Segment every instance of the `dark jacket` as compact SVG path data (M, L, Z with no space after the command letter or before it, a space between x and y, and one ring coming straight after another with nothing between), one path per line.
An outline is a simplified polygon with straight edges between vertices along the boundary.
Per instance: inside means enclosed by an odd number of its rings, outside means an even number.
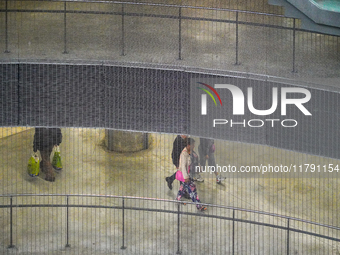
M34 136L33 147L34 152L38 151L37 150L41 151L45 151L52 150L54 145L59 145L62 141L62 136L61 129L59 128L35 128L35 132Z
M201 138L200 139L200 144L198 149L199 149L200 158L201 157L205 157L205 156L210 154L211 152L212 154L211 149L212 145L214 144L214 140L213 139Z
M173 147L172 154L171 153L173 163L176 167L177 169L179 166L179 161L180 155L183 150L186 146L186 141L187 140L183 139L179 134L174 141L173 143Z

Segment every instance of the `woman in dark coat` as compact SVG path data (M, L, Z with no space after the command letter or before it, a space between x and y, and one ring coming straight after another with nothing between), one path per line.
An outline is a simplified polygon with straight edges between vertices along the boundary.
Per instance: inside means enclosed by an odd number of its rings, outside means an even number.
M54 182L55 180L55 174L52 165L50 161L50 156L54 146L59 145L62 141L62 136L61 129L59 128L35 128L33 147L34 152L35 152L39 149L41 155L42 161L41 159L40 165L42 172L46 174L45 179L47 181Z

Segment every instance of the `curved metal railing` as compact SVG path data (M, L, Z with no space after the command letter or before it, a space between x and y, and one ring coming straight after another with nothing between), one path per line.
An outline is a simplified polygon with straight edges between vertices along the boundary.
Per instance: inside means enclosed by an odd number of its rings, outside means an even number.
M6 195L0 195L0 198L8 199L9 203L0 205L0 209L9 209L10 223L9 233L10 241L8 248L15 248L15 241L13 238L13 225L15 224L13 219L14 209L23 208L52 207L65 208L66 212L65 216L66 228L66 243L65 247L70 247L69 236L70 208L80 208L103 209L122 210L122 215L121 224L122 244L121 249L126 249L125 236L125 224L126 218L124 212L128 210L177 214L177 254L181 253L180 235L181 235L180 223L181 215L197 216L201 217L218 219L232 222L232 254L235 254L235 243L237 240L235 233L235 223L245 223L253 225L263 226L282 230L286 231L286 240L287 254L289 254L290 248L290 234L293 232L321 238L327 240L340 242L337 232L332 236L304 230L301 227L297 228L291 227L291 222L297 222L301 224L306 224L325 228L329 230L340 231L340 227L319 223L294 217L286 216L278 214L261 211L228 206L200 203L211 208L217 208L232 212L232 217L223 216L209 213L214 210L210 210L206 213L194 212L185 211L181 209L182 201L154 198L126 196L106 195L80 194L10 194ZM98 199L102 198L117 199L121 199L121 205L112 205L112 206L96 204L73 204L69 202L70 197L85 198L94 198ZM172 203L177 205L177 210L152 208L148 207L126 206L125 202L128 200L134 200ZM14 202L14 198L20 197L61 197L66 198L66 203L35 203L30 204ZM279 224L268 223L264 221L259 221L242 219L235 216L236 212L242 212L251 213L255 215L262 215L287 221L285 225ZM187 204L195 204L191 202L184 202Z
M296 18L292 18L293 22L293 26L280 24L272 24L269 22L249 21L243 20L238 16L243 14L250 15L255 15L261 17L286 18L283 14L260 11L246 10L242 10L235 8L211 7L205 6L185 5L158 3L123 1L107 0L103 1L91 0L56 0L52 1L63 4L62 8L50 9L46 8L42 9L31 8L29 9L13 7L8 6L9 0L6 0L2 10L0 7L0 13L5 13L5 18L4 27L5 31L4 35L5 41L5 53L10 53L9 32L10 32L9 23L9 13L37 13L60 14L64 14L63 40L64 54L69 52L68 46L67 25L68 24L66 16L69 14L83 14L108 15L121 16L122 20L121 29L121 43L121 56L126 55L126 35L124 17L148 17L177 20L179 22L178 29L178 43L177 47L179 60L183 59L182 54L182 21L188 20L213 22L233 24L236 26L235 58L235 65L240 65L239 56L240 47L239 43L240 39L239 30L239 26L244 25L252 27L264 27L282 30L293 31L293 44L291 45L293 54L292 59L292 73L296 72L296 32L314 32L297 26ZM235 13L235 18L217 18L197 16L185 16L182 12L184 9L229 12L230 13ZM111 11L78 9L68 9L67 5L73 3L109 4L117 6L122 6L120 10ZM126 11L125 6L141 6L158 7L176 9L177 14L142 13L144 12ZM47 0L35 0L31 2L51 2Z

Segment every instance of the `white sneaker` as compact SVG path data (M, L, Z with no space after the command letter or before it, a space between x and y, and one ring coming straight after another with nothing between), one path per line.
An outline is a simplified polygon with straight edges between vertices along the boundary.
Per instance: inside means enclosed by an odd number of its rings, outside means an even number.
M221 177L219 174L216 179L216 183L219 184L221 184L221 180L222 181L226 179L226 177Z
M199 174L196 179L196 181L200 182L204 182L204 180Z

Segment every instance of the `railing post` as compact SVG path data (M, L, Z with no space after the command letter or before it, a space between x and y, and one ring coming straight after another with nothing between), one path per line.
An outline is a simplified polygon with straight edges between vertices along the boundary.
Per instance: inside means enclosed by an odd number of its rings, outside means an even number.
M289 230L290 226L289 225L290 221L288 217L287 226L287 255L289 255Z
M64 4L64 50L63 54L67 54L68 53L67 50L67 22L66 17L67 19L66 9L67 11L67 5L65 1Z
M124 2L122 5L122 34L121 43L122 51L121 55L124 56L125 56L125 17Z
M181 13L182 7L179 7L179 60L182 60L181 51L182 46L181 45L182 37L181 33L182 33L181 25L182 19L182 11Z
M239 42L239 14L237 10L236 15L236 44L235 53L236 57L235 55L236 58L235 65L239 65L240 64L238 58Z
M234 255L235 249L235 209L233 209L233 214L232 229L232 255Z
M9 244L8 248L14 248L15 246L13 244L13 198L11 195L10 200L10 246Z
M292 66L293 64L293 68L292 72L294 73L297 73L297 71L295 67L296 47L296 20L294 17L293 22L293 57L292 55L293 59L292 62L293 60Z
M8 0L6 0L5 7L6 10L5 15L5 41L6 47L4 53L10 53L9 49L8 48Z
M124 198L122 198L122 237L123 237L121 249L126 249L125 245L124 247L125 231L125 213L124 206L125 208L124 203Z
M67 238L66 242L67 240L65 247L68 248L70 247L69 240L69 196L67 196L67 200L66 213L66 240Z
M177 238L178 248L176 254L181 254L180 247L180 204L178 201L178 219Z

